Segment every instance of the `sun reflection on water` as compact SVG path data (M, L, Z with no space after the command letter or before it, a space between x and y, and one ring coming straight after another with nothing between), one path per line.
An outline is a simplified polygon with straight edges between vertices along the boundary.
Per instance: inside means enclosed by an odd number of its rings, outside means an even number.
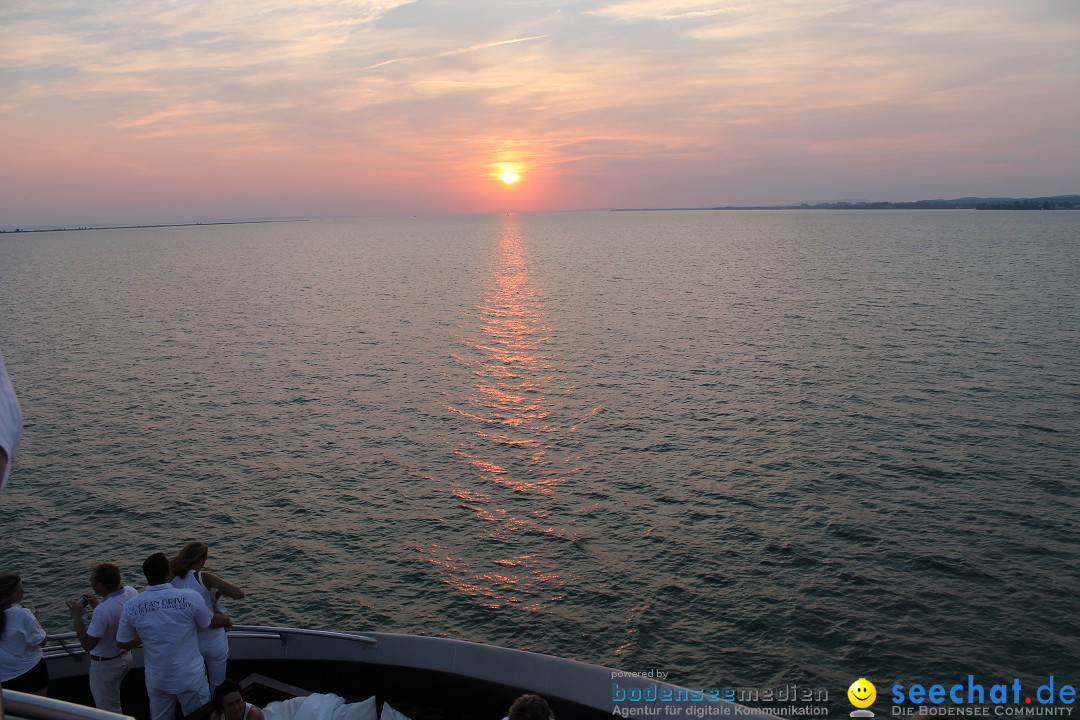
M473 466L481 480L519 491L549 493L577 470L548 459L574 427L553 422L553 395L572 393L572 388L559 386L552 352L547 346L553 333L544 315L542 301L532 283L526 261L526 249L517 218L510 215L504 223L491 263L492 280L478 308L481 320L474 337L466 339L470 351L454 357L467 366L477 379L464 403L448 406L448 410L471 422L473 440L455 448L454 453Z
M530 276L526 243L517 217L506 217L491 256L489 282L476 308L477 323L465 328L461 350L452 357L474 379L466 392L445 407L461 423L449 452L469 468L464 481L455 482L449 490L462 508L473 514L472 537L488 547L505 547L507 555L479 561L467 550L434 545L421 549L423 559L437 567L443 581L489 609L512 604L520 609L543 612L564 599L567 582L559 558L566 533L547 519L557 489L581 470L573 439L577 424L565 401L575 390L559 370L553 346L555 333L545 314L543 298Z

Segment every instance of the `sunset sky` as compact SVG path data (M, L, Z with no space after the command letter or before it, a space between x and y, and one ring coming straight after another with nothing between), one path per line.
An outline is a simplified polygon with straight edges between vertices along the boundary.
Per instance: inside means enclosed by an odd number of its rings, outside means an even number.
M744 1L612 0L335 1L7 0L0 5L0 226L228 219L781 203L854 198L901 200L942 197L1080 193L1080 0L768 0ZM509 168L521 176L510 186L499 178Z

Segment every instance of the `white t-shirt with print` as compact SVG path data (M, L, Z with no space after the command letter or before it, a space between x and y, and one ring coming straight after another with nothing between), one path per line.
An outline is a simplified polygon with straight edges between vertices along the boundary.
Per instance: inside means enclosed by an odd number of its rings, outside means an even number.
M197 629L209 626L213 616L200 595L191 590L174 588L170 583L151 586L124 604L116 637L117 642L131 642L137 634L142 642L146 683L147 687L164 692L180 692L193 687L193 679L201 677L205 683L205 670L197 639Z

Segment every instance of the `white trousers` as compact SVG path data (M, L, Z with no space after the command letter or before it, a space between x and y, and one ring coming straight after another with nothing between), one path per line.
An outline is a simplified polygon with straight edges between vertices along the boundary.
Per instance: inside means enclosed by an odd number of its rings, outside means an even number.
M193 687L176 692L168 692L155 688L147 687L152 720L174 720L175 710L175 704L179 701L183 715L186 716L210 702L210 694L204 677L199 677Z
M224 628L213 628L199 631L198 639L200 652L203 657L206 666L209 686L211 692L225 680L229 648L226 632Z
M120 656L113 659L100 661L90 661L89 676L90 689L94 699L95 706L100 709L122 714L120 689L121 683L128 671L132 661L132 654L124 651Z

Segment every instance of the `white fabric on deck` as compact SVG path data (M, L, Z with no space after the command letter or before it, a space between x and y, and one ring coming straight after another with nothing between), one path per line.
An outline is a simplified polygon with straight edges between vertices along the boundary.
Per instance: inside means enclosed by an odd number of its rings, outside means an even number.
M379 720L411 720L407 716L396 710L387 703L384 703Z
M294 698L285 701L269 703L263 710L265 720L378 720L376 712L376 701L374 696L358 703L346 704L340 696L329 694L313 694L306 697Z

